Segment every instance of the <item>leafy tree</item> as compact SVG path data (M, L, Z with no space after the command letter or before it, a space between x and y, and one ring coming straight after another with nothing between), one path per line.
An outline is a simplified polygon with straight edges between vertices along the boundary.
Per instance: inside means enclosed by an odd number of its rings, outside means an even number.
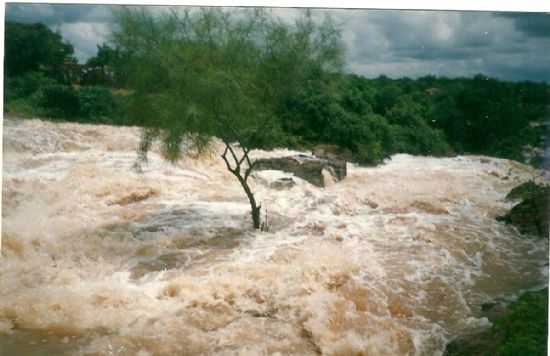
M73 54L74 50L71 44L64 42L60 34L52 31L45 25L40 23L32 24L25 24L7 21L5 28L5 73L9 76L15 76L30 71L35 71L39 70L41 66L53 66L63 64L65 59L69 59L74 60Z
M260 205L256 201L248 181L254 166L249 154L252 149L267 141L274 132L280 132L280 122L278 118L284 103L296 94L301 84L321 78L326 71L339 71L342 64L342 49L339 32L328 17L320 26L314 21L310 12L306 12L293 24L287 24L264 11L202 9L195 13L174 11L155 16L143 9L124 8L115 13L118 29L113 35L114 43L128 59L129 85L134 91L130 111L134 118L145 127L141 149L144 159L153 139L160 138L163 143L165 157L173 161L179 158L185 147L193 146L201 150L210 143L212 137L218 137L225 145L222 157L228 169L240 183L249 200L254 228L260 228Z
M109 45L105 43L101 45L97 45L97 54L93 57L89 58L86 63L87 65L92 66L99 66L112 65L117 62L119 55L119 51L110 47Z
M127 58L124 57L119 49L111 47L109 44L105 43L101 45L97 45L97 54L89 59L86 63L87 66L96 67L103 67L104 71L107 67L113 75L108 77L109 81L105 75L101 78L93 78L89 81L95 84L110 84L119 87L125 86L127 82L127 77L126 66Z

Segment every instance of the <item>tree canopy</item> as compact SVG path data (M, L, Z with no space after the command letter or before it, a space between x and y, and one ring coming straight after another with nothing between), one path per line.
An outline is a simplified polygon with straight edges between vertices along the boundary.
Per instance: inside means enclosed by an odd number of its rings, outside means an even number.
M20 75L26 72L39 70L41 66L53 66L62 64L66 58L75 61L73 54L74 50L71 44L63 41L62 36L58 33L54 32L42 23L30 24L17 23L8 21L5 27L5 74L11 76Z
M178 159L187 143L201 149L214 137L221 139L226 147L222 156L228 168L240 182L251 203L254 227L259 228L259 206L255 201L247 181L254 166L248 154L252 148L265 145L271 136L282 130L279 116L288 100L296 95L304 84L322 80L325 75L342 70L343 50L338 30L329 17L319 24L308 10L292 24L286 23L263 10L223 10L213 8L181 12L173 11L156 16L143 9L124 8L115 13L118 29L113 36L113 41L128 61L129 85L134 91L130 111L137 121L145 127L142 152L146 153L153 139L160 138L163 143L165 157L172 161Z

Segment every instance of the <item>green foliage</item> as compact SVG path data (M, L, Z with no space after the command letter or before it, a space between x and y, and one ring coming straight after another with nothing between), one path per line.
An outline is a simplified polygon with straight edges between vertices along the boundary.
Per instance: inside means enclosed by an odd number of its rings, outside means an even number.
M56 84L56 81L48 77L41 72L31 71L32 72L27 72L19 76L6 78L5 83L5 100L8 101L20 98L26 98L37 92L42 87L48 86Z
M44 116L48 118L61 119L67 119L79 121L117 124L124 123L124 118L122 115L118 121L116 115L121 115L125 104L124 99L114 96L109 89L101 87L81 87L77 89L71 86L59 84L47 83L29 96L14 99L7 102L7 111L12 112L26 116L33 115Z
M531 181L514 188L507 196L507 199L521 199L522 201L516 205L504 216L496 218L498 220L515 225L521 233L528 237L549 238L550 230L550 224L548 218L550 211L550 187L538 185Z
M97 54L93 57L89 58L86 64L90 66L97 66L114 65L118 61L119 55L119 51L110 47L110 46L106 44L97 45Z
M540 121L545 115L547 106L550 102L547 85L526 82L520 83L514 83L504 82L478 75L472 79L462 79L440 83L444 92L435 97L431 110L431 118L436 121L436 126L444 130L451 144L457 151L486 154L518 160L522 160L522 147L527 144L538 145L539 136L530 126L531 122Z
M497 355L505 356L522 355L546 355L548 327L548 289L537 292L526 293L516 302L511 305L509 314L496 321L493 332L494 335L503 340L497 350Z
M40 108L45 116L52 118L75 118L79 113L79 101L78 92L71 86L57 84L42 87L37 94L37 104Z
M515 302L510 305L504 315L500 316L494 323L493 327L488 331L453 341L447 348L445 356L468 356L472 355L489 356L543 356L547 355L548 315L548 288L538 291L525 293Z
M40 111L38 109L36 104L32 98L28 97L26 98L16 98L12 100L5 102L4 108L5 112L16 115L20 117L28 118L35 117L40 115Z
M62 64L66 58L73 58L72 56L74 51L72 45L63 41L61 35L52 31L45 25L40 23L32 24L25 24L7 21L5 27L5 72L6 76L17 76L26 72L39 70L41 66L53 66Z
M281 119L286 132L307 142L335 144L349 149L353 152L355 161L367 164L376 164L394 153L405 153L431 155L449 155L452 151L443 132L428 124L429 108L426 100L422 100L417 93L411 92L411 88L416 82L407 83L410 93L387 100L389 107L384 107L377 92L379 82L352 75L340 77L327 76L314 84L306 83L298 94L287 102L286 109ZM388 79L383 79L383 93L396 92L403 92L397 84L387 85Z
M506 199L510 200L514 200L519 199L524 200L529 199L535 197L539 194L543 193L544 189L533 181L531 180L527 182L515 187L506 195Z
M393 79L383 76L372 80L354 74L341 74L343 52L339 31L329 18L318 24L307 11L293 24L284 23L262 10L225 12L219 9L204 9L195 13L164 13L153 16L143 8L124 8L117 13L118 28L111 43L98 46L98 54L87 62L94 66L107 66L114 71L115 84L92 80L87 83L130 87L133 95L113 95L106 89L83 87L79 90L59 86L37 69L60 64L73 50L44 25L6 24L6 56L5 105L7 111L94 122L139 125L149 129L147 137L164 139L168 155L177 158L183 137L200 133L199 137L216 137L248 147L272 148L279 146L310 148L317 144L335 144L352 152L355 162L375 164L395 153L443 156L454 154L482 154L524 161L524 146L541 147L545 128L541 124L547 115L550 98L548 84L525 82L505 82L483 76L452 79L428 76L414 80L407 78Z
M321 25L315 24L308 11L292 25L283 23L262 10L229 12L218 9L204 9L194 14L187 12L182 15L175 13L154 16L143 9L126 9L116 12L118 30L114 35L114 44L128 60L129 85L135 91L129 106L129 113L135 122L148 128L147 139L162 138L168 158L177 159L183 139L191 134L219 137L226 142L237 142L243 147L272 147L275 142L295 142L300 140L286 137L278 117L284 109L284 103L295 95L304 83L318 81L323 72L338 70L342 63L340 35L328 19Z
M546 116L546 108L550 103L547 85L527 82L513 83L500 81L482 76L452 79L432 77L425 77L413 80L407 78L394 80L386 77L367 79L352 74L339 77L328 77L323 85L311 86L306 83L298 95L288 102L283 117L285 131L300 137L302 141L338 144L354 151L357 162L374 163L387 156L397 153L444 156L456 153L484 154L523 161L523 146L541 146L541 140L544 136L543 127L534 125Z
M114 97L109 89L103 87L83 86L78 90L79 114L80 117L89 119L96 118L105 118L111 116L115 109L116 103Z
M97 77L91 76L92 77L84 76L83 80L83 84L88 85L99 85L121 87L126 86L128 82L126 67L127 67L127 58L124 57L118 48L114 48L105 43L101 45L97 45L97 54L86 61L86 65L93 68L102 67L104 71L109 71L109 75L105 75Z

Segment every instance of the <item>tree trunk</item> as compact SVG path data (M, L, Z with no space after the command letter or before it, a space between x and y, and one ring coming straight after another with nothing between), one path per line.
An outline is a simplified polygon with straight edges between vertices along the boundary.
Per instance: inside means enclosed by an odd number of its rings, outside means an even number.
M254 229L261 229L261 205L258 205L247 181L253 169L255 162L251 162L248 156L249 150L243 148L243 156L239 159L231 146L228 142L225 142L226 147L221 157L223 158L229 171L238 179L246 194L251 207L251 215ZM234 162L234 167L231 166L227 157L227 152L230 152ZM241 164L246 160L248 166L242 175L241 173Z
M232 172L237 178L241 184L247 196L251 206L251 213L253 224L254 229L260 229L261 225L261 205L257 205L255 198L246 180L242 177L238 173Z

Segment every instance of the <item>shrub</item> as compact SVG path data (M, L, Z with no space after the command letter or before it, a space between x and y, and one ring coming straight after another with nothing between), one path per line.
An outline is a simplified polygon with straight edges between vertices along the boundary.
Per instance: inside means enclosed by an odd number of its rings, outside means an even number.
M86 119L93 119L97 121L103 121L114 113L116 104L114 97L109 89L107 88L95 86L83 86L78 90L79 114L80 117Z
M42 114L48 117L57 118L75 118L79 113L79 99L78 92L71 86L57 84L46 86L40 89L36 96L36 100Z
M375 141L363 144L357 144L357 148L353 155L354 161L365 164L377 164L382 162L387 155L384 154L381 144Z
M21 98L26 98L38 91L41 88L48 86L55 85L56 81L40 72L31 71L17 77L7 77L5 83L5 100L9 101Z
M34 102L31 98L16 98L5 102L4 109L6 113L10 113L15 114L20 117L32 117L40 115L38 111Z

